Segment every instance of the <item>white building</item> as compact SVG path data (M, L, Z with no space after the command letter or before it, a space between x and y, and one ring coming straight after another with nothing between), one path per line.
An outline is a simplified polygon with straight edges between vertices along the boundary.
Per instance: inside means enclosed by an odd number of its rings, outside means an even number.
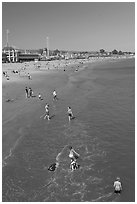
M2 53L5 53L9 62L16 62L18 58L18 51L16 50L12 47L5 47L2 49Z

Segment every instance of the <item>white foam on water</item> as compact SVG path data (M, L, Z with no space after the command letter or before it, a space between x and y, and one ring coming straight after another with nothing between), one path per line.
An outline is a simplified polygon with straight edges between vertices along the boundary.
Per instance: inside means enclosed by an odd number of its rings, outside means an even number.
M103 180L103 178L99 177L95 173L96 158L98 158L102 160L102 158L106 156L105 151L99 147L99 142L98 138L94 137L88 135L85 124L83 124L77 121L76 121L72 124L68 124L64 126L64 137L66 137L68 142L57 155L56 160L59 164L58 168L55 171L53 177L53 182L49 185L48 190L49 194L48 199L47 199L43 201L47 201L59 199L60 194L62 194L66 195L66 199L69 198L71 202L80 201L84 201L88 199L83 197L85 197L87 193L89 193L88 185L101 185ZM79 165L80 163L80 168L77 170L73 172L70 169L70 160L68 156L69 154L69 145L70 145L80 154L80 158L78 160ZM95 198L99 200L102 198ZM92 172L94 172L93 176Z

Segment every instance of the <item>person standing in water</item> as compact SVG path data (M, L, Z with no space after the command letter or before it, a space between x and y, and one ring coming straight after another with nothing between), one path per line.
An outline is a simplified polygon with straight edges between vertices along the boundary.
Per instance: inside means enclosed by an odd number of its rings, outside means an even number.
M25 88L26 98L28 98L28 88L27 87Z
M45 106L45 114L44 119L48 118L46 119L50 120L49 113L49 105L47 103Z
M70 150L69 154L69 158L71 159L70 167L71 171L73 171L79 168L81 166L77 163L77 159L78 159L80 155L71 147L73 146L69 146L69 150Z
M114 183L113 187L114 185L114 192L117 193L121 193L122 188L122 184L119 177L117 177L115 182Z
M72 107L68 107L67 114L68 112L68 117L69 121L72 120L73 116L73 114L71 108Z
M33 92L31 88L29 87L28 93L28 97L32 97L33 96Z
M53 100L57 100L57 94L55 90L53 92Z
M69 151L70 149L69 156L69 157L71 160L72 162L72 160L75 161L79 158L80 155L71 147L73 146L69 146Z

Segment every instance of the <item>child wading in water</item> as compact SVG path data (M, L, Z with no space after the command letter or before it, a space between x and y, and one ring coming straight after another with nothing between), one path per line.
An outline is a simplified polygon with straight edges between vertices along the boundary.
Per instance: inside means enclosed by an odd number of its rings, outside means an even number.
M67 110L69 121L73 119L73 114L71 108L72 107L68 107L68 110Z

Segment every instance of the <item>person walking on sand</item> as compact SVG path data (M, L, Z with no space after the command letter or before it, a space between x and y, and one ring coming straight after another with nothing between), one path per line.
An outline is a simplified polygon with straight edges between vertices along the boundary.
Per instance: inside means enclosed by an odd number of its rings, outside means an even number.
M114 185L114 191L115 193L119 193L120 195L122 188L122 184L119 177L117 177L115 182L114 183L113 187Z
M69 155L69 159L70 157L71 161L75 161L76 163L76 160L81 156L71 147L73 146L69 146L69 151L70 149Z
M45 106L45 114L44 119L48 118L46 119L50 120L49 113L49 105L47 103Z
M71 108L72 107L68 107L67 114L68 112L68 117L69 121L73 118L73 114Z
M25 90L26 98L28 98L28 88L26 86Z

